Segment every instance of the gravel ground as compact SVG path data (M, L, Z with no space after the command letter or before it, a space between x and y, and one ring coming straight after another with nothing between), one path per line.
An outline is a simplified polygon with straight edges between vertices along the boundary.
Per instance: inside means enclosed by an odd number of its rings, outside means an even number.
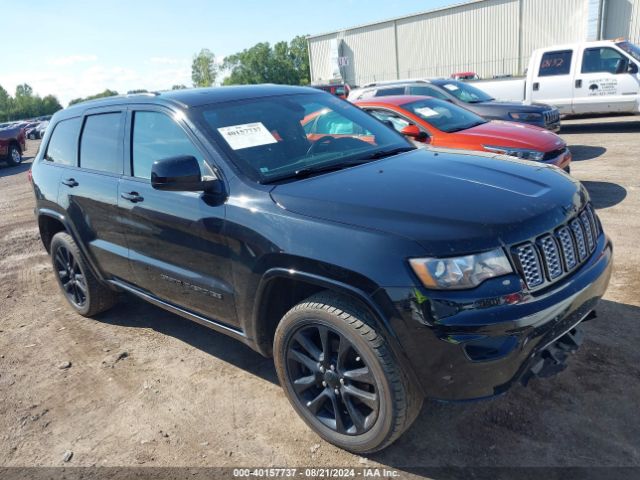
M127 296L116 308L92 321L74 314L59 293L33 218L34 197L26 176L30 161L17 168L0 166L0 466L314 466L387 467L409 474L421 472L420 467L493 466L640 466L640 349L640 214L640 117L619 117L565 121L561 134L574 152L573 175L586 184L602 221L616 248L613 281L599 308L599 318L585 325L586 341L563 374L544 381L535 381L526 388L518 386L499 399L474 403L446 404L427 402L414 426L389 449L366 458L354 456L322 441L297 418L278 386L272 362L233 340ZM39 142L30 142L28 156L34 155Z

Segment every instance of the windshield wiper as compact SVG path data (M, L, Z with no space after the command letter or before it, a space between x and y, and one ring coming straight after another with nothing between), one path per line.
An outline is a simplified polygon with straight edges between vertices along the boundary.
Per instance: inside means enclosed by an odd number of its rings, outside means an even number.
M409 146L402 146L404 147L399 147L391 149L383 150L379 150L375 152L359 157L359 160L373 160L380 159L396 155L402 153L415 150L417 147Z
M355 166L368 162L359 160L357 161L344 162L320 166L302 168L291 173L275 177L262 182L264 184L268 184L282 180L307 178L314 175L339 170L353 166Z

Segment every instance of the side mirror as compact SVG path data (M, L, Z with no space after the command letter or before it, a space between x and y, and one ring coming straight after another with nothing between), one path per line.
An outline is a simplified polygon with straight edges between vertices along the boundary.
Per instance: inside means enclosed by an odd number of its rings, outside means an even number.
M633 74L637 74L639 70L638 65L634 62L629 62L628 68L627 69L627 73Z
M151 184L154 189L169 191L191 191L218 192L221 188L221 182L217 179L207 179L203 180L199 164L195 157L188 155L162 159L154 162L151 171Z
M428 135L424 132L419 129L419 127L414 124L409 124L403 128L400 132L403 135L411 138L416 141L424 143L428 143Z

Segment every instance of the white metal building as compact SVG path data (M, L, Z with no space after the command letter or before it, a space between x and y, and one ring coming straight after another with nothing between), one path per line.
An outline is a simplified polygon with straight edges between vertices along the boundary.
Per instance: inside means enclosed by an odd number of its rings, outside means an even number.
M473 0L465 3L338 31L310 36L308 40L312 83L323 83L343 80L352 85L361 85L373 81L440 76L448 76L453 72L472 71L483 77L506 74L517 75L523 73L533 49L559 44L579 41L623 37L635 43L640 43L640 0Z

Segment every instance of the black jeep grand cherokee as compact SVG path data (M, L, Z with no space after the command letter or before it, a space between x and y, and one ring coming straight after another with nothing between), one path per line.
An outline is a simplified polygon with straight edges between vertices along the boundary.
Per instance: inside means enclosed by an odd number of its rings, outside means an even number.
M518 380L547 375L562 368L565 355L580 342L576 325L591 313L609 282L612 248L580 183L554 167L488 155L416 150L399 134L345 101L314 89L278 86L255 86L191 90L105 99L75 106L55 114L32 170L39 229L64 295L77 312L88 317L108 309L123 290L237 339L265 355L273 355L281 384L297 413L323 438L353 452L371 452L390 444L414 421L425 396L451 401L498 395ZM303 125L320 123L323 134L306 132Z

